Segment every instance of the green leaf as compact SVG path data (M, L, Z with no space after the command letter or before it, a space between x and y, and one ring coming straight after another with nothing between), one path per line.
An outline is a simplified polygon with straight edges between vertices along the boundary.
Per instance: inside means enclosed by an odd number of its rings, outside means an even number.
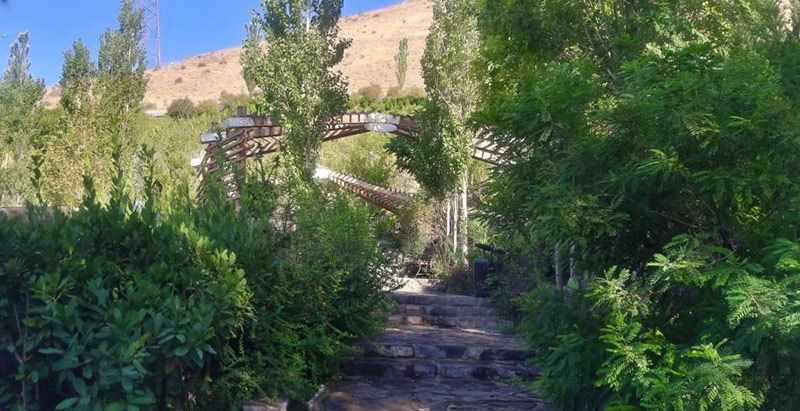
M122 379L121 383L124 390L124 391L129 393L132 392L133 388L133 386L132 382L128 379Z
M67 409L71 407L77 403L79 399L78 397L72 397L64 400L59 403L55 408L55 410L63 410Z

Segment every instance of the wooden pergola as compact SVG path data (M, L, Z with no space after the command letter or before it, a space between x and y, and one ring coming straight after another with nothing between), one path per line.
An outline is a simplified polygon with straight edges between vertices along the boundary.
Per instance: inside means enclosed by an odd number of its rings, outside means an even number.
M257 115L248 115L245 108L240 107L236 116L225 119L223 128L213 125L217 131L201 134L200 141L207 145L203 158L198 166L199 174L219 172L218 158L222 152L227 163L235 166L221 173L221 180L228 182L229 194L236 202L239 198L238 191L233 183L236 173L241 179L246 177L247 158L263 156L280 150L283 131L281 125L272 121L269 116ZM373 112L351 112L331 119L323 136L323 142L330 141L374 131L390 133L413 141L417 139L420 129L419 123L413 117ZM390 211L396 211L398 204L412 198L411 194L390 190L361 181L335 172L330 180L370 202ZM482 131L473 139L472 158L495 165L505 162L504 150L498 148L490 133Z

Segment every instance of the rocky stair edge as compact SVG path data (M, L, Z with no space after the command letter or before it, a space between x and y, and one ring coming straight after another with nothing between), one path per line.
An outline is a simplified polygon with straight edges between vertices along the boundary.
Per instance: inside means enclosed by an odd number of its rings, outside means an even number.
M536 377L538 370L525 364L525 360L531 358L533 353L507 335L499 334L499 330L510 325L508 321L501 319L485 299L468 296L409 292L393 292L390 297L397 303L395 313L388 317L389 328L372 340L359 343L358 347L361 353L343 367L344 375L389 378L434 378L487 380L508 378L530 380Z

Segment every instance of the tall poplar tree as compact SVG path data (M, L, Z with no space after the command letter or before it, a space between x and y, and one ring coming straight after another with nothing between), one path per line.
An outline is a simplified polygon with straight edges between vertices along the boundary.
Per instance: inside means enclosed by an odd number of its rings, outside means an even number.
M115 30L109 29L101 38L97 66L98 76L94 91L99 97L100 114L109 120L108 124L125 139L133 115L139 111L141 102L144 97L148 81L146 74L146 52L143 41L144 32L143 11L134 9L132 0L122 0L118 18L119 28Z
M0 82L0 204L17 205L30 197L31 192L28 183L28 158L31 148L31 141L39 132L39 109L36 105L44 95L45 89L43 80L35 80L30 72L29 47L30 34L26 31L21 33L11 47L8 66Z
M92 87L96 79L97 71L88 49L84 43L79 40L74 42L72 48L64 52L64 61L62 71L62 76L59 82L61 90L60 104L68 116L73 116L79 113L91 110L92 96Z
M422 67L428 102L425 111L419 116L421 131L419 141L409 144L398 141L390 147L398 156L398 165L412 173L428 192L435 197L452 203L453 216L457 223L453 225L455 231L461 228L460 236L454 235L454 243L460 243L460 251L464 257L467 251L467 170L471 157L472 142L475 132L469 125L469 120L476 109L479 91L478 84L472 72L472 66L477 56L479 47L479 34L477 28L477 12L474 0L436 0L433 6L433 19L422 60Z
M404 87L406 81L408 64L407 65L408 51L408 37L403 37L399 44L398 52L394 57L396 65L395 69L395 73L398 85L401 91Z
M82 175L87 172L94 176L96 186L101 196L110 183L109 173L111 138L113 134L119 136L126 154L123 158L131 160L133 151L138 146L133 129L135 116L139 113L148 82L146 71L146 53L142 41L144 31L142 11L135 9L131 0L122 0L118 17L119 28L107 29L100 39L100 48L95 65L89 51L82 42L76 41L71 49L64 52L64 62L60 85L62 89L61 105L65 111L61 130L55 135L47 139L43 181L44 198L49 202L57 204L75 204L82 196ZM125 167L130 166L130 160L126 160Z
M330 119L345 112L347 100L347 84L341 73L333 69L342 59L350 41L338 38L338 24L341 14L342 0L264 0L262 14L254 13L253 25L260 27L267 42L267 50L263 49L258 42L247 42L242 60L246 77L252 78L254 83L263 91L263 103L268 115L282 126L284 131L282 154L293 168L306 178L310 178L317 162L319 149L325 129Z
M43 197L47 202L55 204L74 204L80 200L83 192L82 177L88 171L93 174L98 182L103 183L101 175L105 173L108 144L103 137L104 133L97 132L97 126L103 120L96 117L96 99L92 90L96 82L97 70L87 47L80 41L75 41L71 49L65 50L60 83L61 91L60 104L63 109L60 131L46 140L46 149L41 188ZM84 164L88 164L90 170L85 170Z

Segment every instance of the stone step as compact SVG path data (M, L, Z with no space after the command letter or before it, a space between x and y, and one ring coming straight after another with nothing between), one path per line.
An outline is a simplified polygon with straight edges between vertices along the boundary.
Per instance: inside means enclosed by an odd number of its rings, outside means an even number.
M511 323L494 316L442 316L409 314L404 313L388 316L387 323L391 325L419 325L432 326L446 328L476 329L488 331L499 331L511 325Z
M312 404L311 409L317 411L362 411L366 410L383 411L393 410L414 411L449 410L472 411L496 410L513 411L530 410L543 411L549 409L542 399L526 388L495 382L468 380L435 380L431 379L419 380L375 378L361 378L357 380L343 380L326 388L324 393Z
M481 306L458 306L436 305L396 304L395 313L399 314L422 315L427 315L445 317L445 316L456 317L479 316L487 316L498 317L497 312L492 308Z
M538 373L536 369L515 361L482 361L451 359L386 358L369 358L359 357L345 364L342 368L343 374L351 376L422 379L429 378L480 380L484 381L506 379L513 379L530 381L534 379Z
M489 302L487 299L468 296L433 293L399 292L400 291L391 293L391 297L397 304L428 305L464 307L489 307Z
M533 356L532 353L518 340L512 336L502 334L463 329L430 327L410 325L404 325L388 328L369 341L360 344L364 357L405 358L432 359L458 359L482 361L522 361Z

